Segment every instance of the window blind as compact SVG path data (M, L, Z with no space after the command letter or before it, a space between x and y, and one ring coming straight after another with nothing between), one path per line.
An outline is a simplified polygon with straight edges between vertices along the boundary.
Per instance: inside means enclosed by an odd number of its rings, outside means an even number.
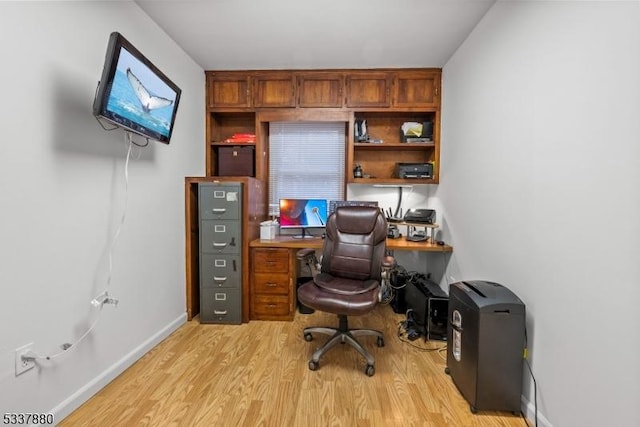
M340 200L344 199L345 159L346 141L345 122L271 122L269 134L269 194L270 214L274 215L278 214L279 198L314 198L332 200Z

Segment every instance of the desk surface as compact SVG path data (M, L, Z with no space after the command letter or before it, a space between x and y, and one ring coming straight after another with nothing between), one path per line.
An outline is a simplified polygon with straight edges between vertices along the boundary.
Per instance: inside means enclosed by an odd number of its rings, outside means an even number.
M298 239L288 236L281 235L271 240L256 239L250 242L250 247L266 247L297 248L322 248L324 240L318 237L307 239ZM408 241L403 237L395 239L387 239L386 244L388 250L400 250L430 252L453 252L452 246L447 245L441 246L431 242L430 240L425 242L416 242Z

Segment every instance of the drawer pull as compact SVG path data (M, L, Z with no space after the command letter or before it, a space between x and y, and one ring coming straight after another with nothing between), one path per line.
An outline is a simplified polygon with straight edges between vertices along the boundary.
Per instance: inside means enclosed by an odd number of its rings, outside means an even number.
M220 243L214 242L213 245L215 247L224 247L228 244L226 243Z
M277 283L275 283L269 282L271 283L266 283L265 286L270 287L276 287L278 286Z
M267 304L267 307L270 308L275 308L278 306L275 304Z
M226 281L227 279L227 277L217 277L215 276L213 277L214 281Z
M212 212L217 214L221 214L226 212L226 209L224 208L216 208L212 209Z
M226 310L214 310L214 314L217 315L226 315L228 311Z

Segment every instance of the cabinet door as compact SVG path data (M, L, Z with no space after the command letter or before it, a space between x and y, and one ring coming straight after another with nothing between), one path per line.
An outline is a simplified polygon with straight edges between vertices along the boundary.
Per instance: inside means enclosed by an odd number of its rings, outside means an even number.
M208 106L211 108L245 108L251 106L250 78L248 74L244 73L224 72L220 73L216 72L207 72L207 90Z
M392 81L390 73L351 73L346 78L346 99L347 107L390 107L390 90Z
M394 78L394 86L393 107L435 107L439 105L440 73L435 71L421 72L423 71L417 71L413 72L397 72Z
M305 73L298 76L298 106L307 108L322 107L343 107L343 91L344 79L342 74L328 73Z
M272 73L258 74L253 77L253 88L254 92L253 97L255 107L295 107L295 78L293 73L288 72L284 73L274 72Z

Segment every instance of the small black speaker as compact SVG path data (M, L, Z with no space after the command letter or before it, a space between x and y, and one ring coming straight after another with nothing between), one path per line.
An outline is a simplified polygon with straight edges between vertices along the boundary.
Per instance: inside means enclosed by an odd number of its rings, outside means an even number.
M423 122L423 127L421 137L426 138L433 139L433 122Z

